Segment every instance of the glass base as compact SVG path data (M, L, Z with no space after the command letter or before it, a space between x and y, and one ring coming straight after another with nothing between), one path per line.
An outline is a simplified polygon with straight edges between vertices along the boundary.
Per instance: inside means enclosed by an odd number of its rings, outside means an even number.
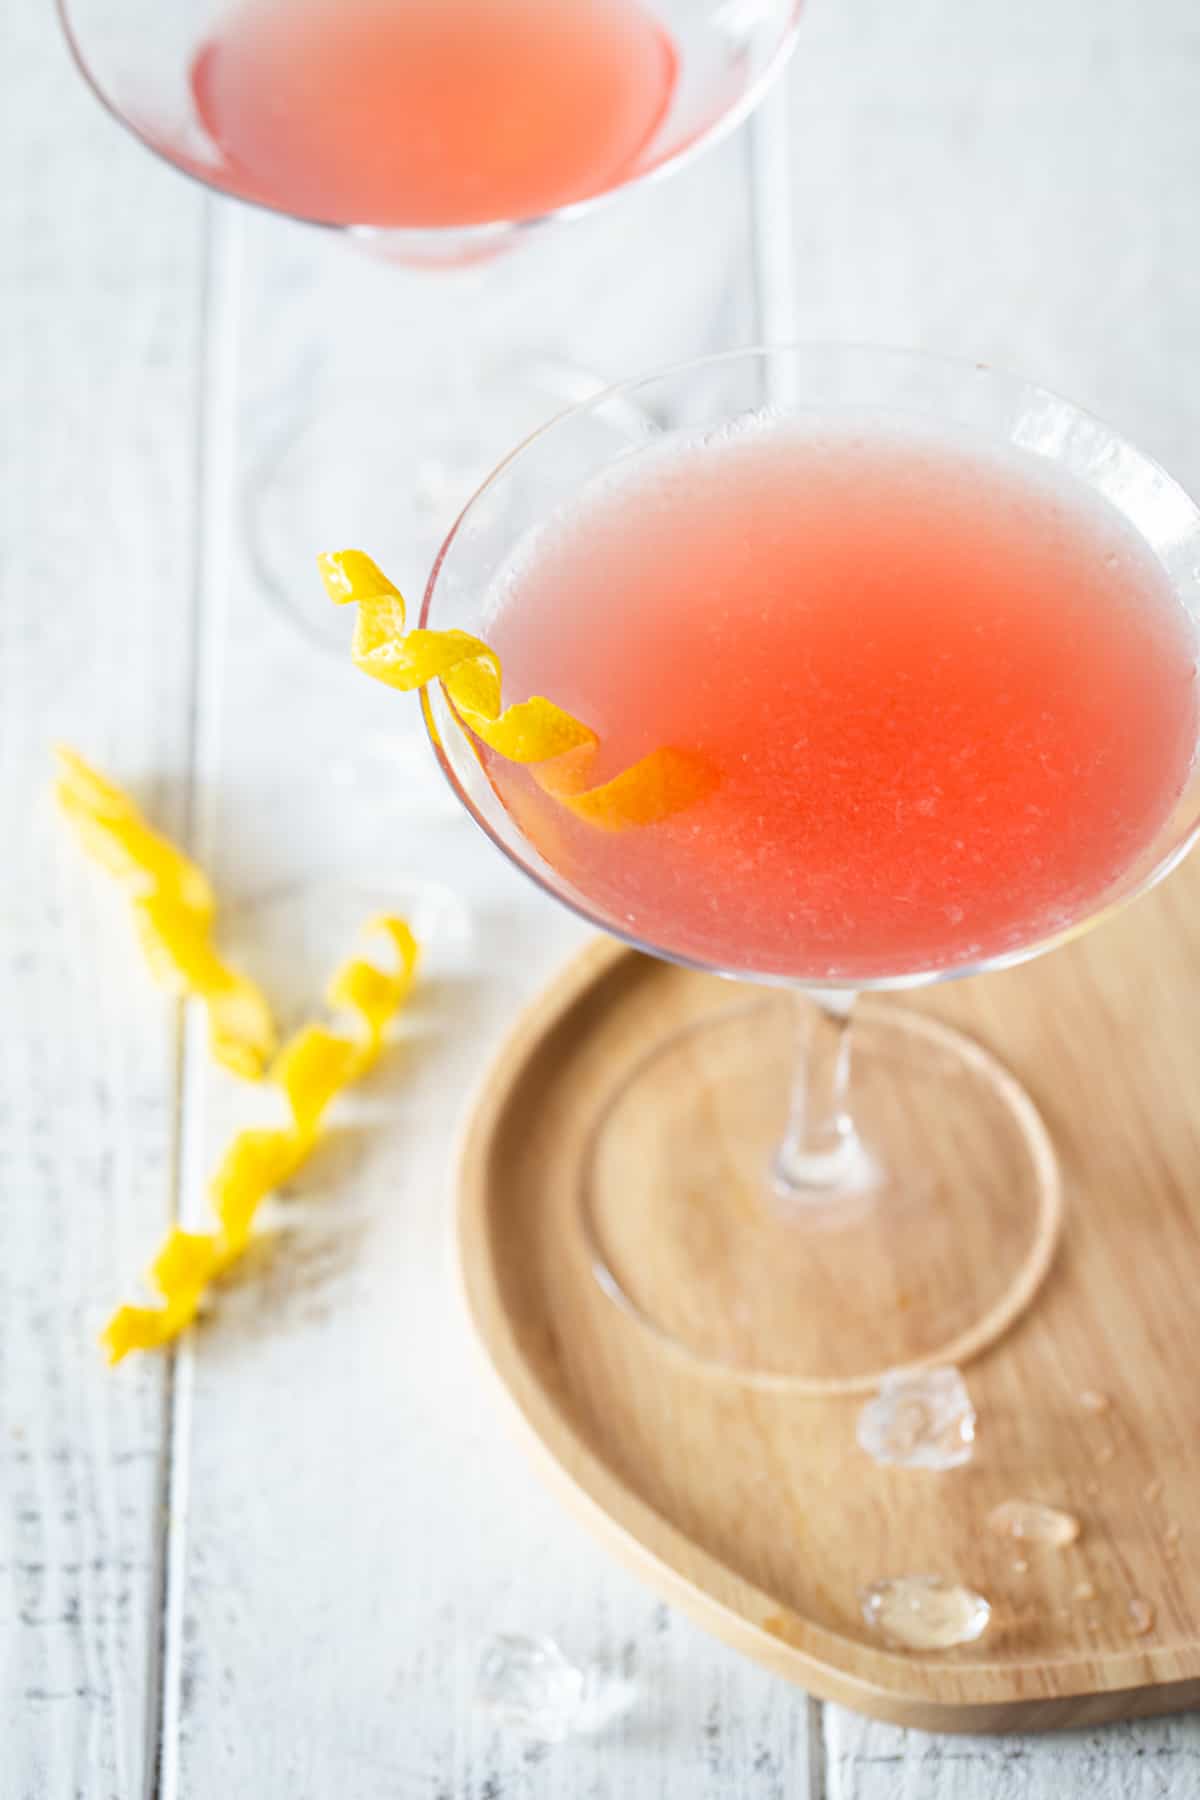
M864 999L854 1017L849 1108L862 1147L831 1184L796 1195L772 1179L772 1162L788 1117L796 1054L795 1000L774 995L715 1015L675 1033L641 1061L613 1093L593 1131L582 1173L581 1218L595 1274L610 1296L670 1348L707 1369L753 1383L827 1395L871 1390L889 1369L922 1363L961 1363L997 1338L1029 1304L1051 1262L1060 1217L1061 1191L1054 1151L1035 1107L1012 1076L972 1040L917 1013Z

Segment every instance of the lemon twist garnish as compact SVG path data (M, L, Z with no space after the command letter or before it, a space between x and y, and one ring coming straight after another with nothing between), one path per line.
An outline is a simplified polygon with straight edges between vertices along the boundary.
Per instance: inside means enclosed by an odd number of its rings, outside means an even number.
M178 993L200 999L207 1011L213 1058L240 1077L260 1078L275 1048L276 1034L269 1007L259 987L223 962L210 942L216 907L212 888L205 874L176 847L148 826L130 798L66 746L57 746L56 799L85 850L114 876L129 896L142 949L155 978Z
M295 1172L317 1143L324 1114L340 1092L367 1072L380 1054L388 1026L404 1003L413 984L418 956L418 944L405 921L384 915L368 928L386 933L394 947L398 967L390 973L363 959L353 958L337 968L326 993L330 1004L357 1015L358 1033L350 1038L313 1022L302 1027L281 1049L269 1076L282 1090L292 1120L288 1128L243 1130L233 1139L209 1187L218 1226L214 1231L192 1232L173 1227L150 1267L148 1278L163 1300L161 1306L120 1306L106 1325L101 1341L114 1365L132 1351L158 1348L175 1338L194 1320L207 1286L243 1254L250 1240L255 1217L264 1199Z
M407 629L404 598L368 555L356 549L318 556L318 566L328 594L336 604L356 603L358 610L352 655L359 670L401 691L412 691L439 680L458 718L477 738L506 760L529 766L541 787L580 819L600 829L615 830L655 823L694 803L714 786L713 770L696 754L668 746L654 751L605 783L587 785L599 744L595 731L541 695L503 707L501 660L482 639L460 630Z

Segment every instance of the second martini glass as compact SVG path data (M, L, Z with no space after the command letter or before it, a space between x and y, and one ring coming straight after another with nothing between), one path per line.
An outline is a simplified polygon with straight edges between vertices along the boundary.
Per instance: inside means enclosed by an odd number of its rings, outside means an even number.
M986 369L917 354L834 347L733 353L630 384L552 421L502 464L461 516L434 566L420 624L476 632L503 654L507 701L540 691L594 725L620 764L670 741L711 762L715 783L672 815L623 832L595 832L519 771L483 751L437 686L424 694L433 747L460 800L499 849L558 899L639 949L753 983L746 997L657 1039L613 1085L573 1179L583 1247L608 1294L669 1351L739 1380L821 1393L869 1388L887 1368L964 1358L994 1339L1026 1306L1050 1263L1062 1200L1056 1157L1033 1101L984 1046L877 995L1015 964L1054 948L1166 875L1200 830L1195 649L1200 596L1200 512L1159 467L1106 426L1047 391Z
M800 0L57 0L65 32L79 67L105 106L152 151L216 192L343 235L391 266L392 290L345 277L327 290L331 325L319 390L307 394L250 482L249 538L269 592L311 640L341 651L340 637L322 609L308 605L308 569L294 554L297 515L317 537L340 521L397 562L435 547L453 514L503 449L546 417L604 385L548 353L512 355L544 308L536 290L547 231L588 217L611 198L681 169L734 128L764 92L792 45ZM414 452L406 482L394 483L394 443L400 428ZM504 274L510 255L521 249L532 268Z

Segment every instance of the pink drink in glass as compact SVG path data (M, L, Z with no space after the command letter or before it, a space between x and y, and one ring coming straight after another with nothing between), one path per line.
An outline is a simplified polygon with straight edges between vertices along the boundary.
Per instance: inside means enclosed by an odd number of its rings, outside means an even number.
M676 79L676 53L661 25L634 0L251 0L232 11L195 54L191 87L198 113L222 160L209 175L234 192L303 218L384 227L437 228L535 216L603 192L634 173L665 115Z
M485 630L504 660L506 699L542 692L593 726L603 743L597 780L667 743L700 756L716 778L710 794L671 819L615 834L583 825L539 789L528 773L491 756L486 765L497 792L542 854L618 930L670 952L733 971L854 982L961 966L1014 952L1085 917L1165 823L1189 776L1197 737L1196 641L1191 623L1154 553L1110 504L1032 454L868 415L850 422L771 423L635 453L531 539L499 582Z

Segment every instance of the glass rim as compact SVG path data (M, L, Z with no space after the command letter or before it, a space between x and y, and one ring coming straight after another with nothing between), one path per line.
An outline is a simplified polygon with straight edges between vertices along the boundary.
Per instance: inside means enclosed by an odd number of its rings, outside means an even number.
M682 967L764 987L852 993L910 990L1018 966L1074 941L1110 919L1158 885L1183 861L1200 836L1200 809L1142 879L1126 891L1113 891L1077 920L1015 948L970 961L895 975L815 978L732 968L662 947L625 930L585 903L558 889L550 879L507 844L466 789L443 744L428 687L420 689L420 703L426 730L440 768L468 815L510 863L543 892L597 930L635 950ZM639 389L722 363L759 361L784 355L855 355L888 358L988 376L1031 394L1068 406L1078 418L1095 424L1134 450L1140 461L1186 498L1200 528L1200 507L1165 468L1093 412L1052 389L985 361L933 351L862 341L793 340L777 343L760 343L686 359L616 383L554 415L525 436L501 459L462 507L439 548L423 594L417 625L427 629L442 567L471 511L526 451L570 419L635 396ZM455 716L442 682L437 682L448 715L474 755L470 733Z
M109 116L159 161L203 190L257 212L370 244L379 241L403 250L404 244L429 250L452 241L480 254L507 238L583 217L627 192L675 175L732 134L753 112L781 72L794 47L804 0L790 0L777 40L760 71L733 102L675 152L592 195L538 213L457 225L429 226L379 225L321 219L229 188L181 160L142 129L104 88L91 66L72 21L74 0L54 0L54 8L72 60L84 82Z

